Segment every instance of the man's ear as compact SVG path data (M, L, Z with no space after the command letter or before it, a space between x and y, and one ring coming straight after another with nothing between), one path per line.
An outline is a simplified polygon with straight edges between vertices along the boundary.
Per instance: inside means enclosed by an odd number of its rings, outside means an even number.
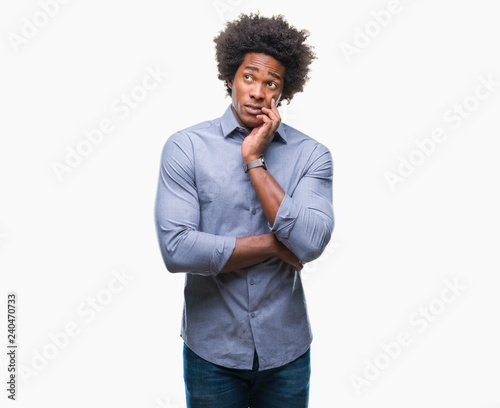
M234 83L230 80L225 81L227 82L228 87L232 89L233 84Z

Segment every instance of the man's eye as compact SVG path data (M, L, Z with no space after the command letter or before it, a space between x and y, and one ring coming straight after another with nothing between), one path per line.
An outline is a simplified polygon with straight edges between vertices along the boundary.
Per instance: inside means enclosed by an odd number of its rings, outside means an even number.
M250 80L252 78L251 75L247 74L244 74L244 79Z
M269 82L271 83L268 83L268 86L274 89L278 86L273 82Z

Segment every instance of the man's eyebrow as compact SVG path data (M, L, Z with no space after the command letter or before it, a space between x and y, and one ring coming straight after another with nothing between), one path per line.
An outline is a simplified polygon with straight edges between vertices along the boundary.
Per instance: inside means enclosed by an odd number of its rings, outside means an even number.
M268 71L268 75L275 77L276 79L281 80L281 77L278 75L270 71ZM250 66L246 66L245 69L246 69L259 72L259 69L256 67Z

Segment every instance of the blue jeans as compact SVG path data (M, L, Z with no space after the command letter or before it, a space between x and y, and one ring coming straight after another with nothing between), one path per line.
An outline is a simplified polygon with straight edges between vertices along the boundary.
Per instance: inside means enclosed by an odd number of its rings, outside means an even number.
M310 369L310 350L295 360L281 367L266 370L258 371L258 358L256 352L252 370L243 370L226 368L211 363L199 357L184 344L184 377L186 392L187 408L308 408Z

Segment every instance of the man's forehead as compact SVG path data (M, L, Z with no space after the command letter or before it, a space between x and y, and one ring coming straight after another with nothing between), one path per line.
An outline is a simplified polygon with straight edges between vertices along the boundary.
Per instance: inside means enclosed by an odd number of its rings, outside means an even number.
M285 67L277 60L271 56L261 53L247 53L239 69L248 69L253 71L258 72L266 73L278 79L281 79L281 75L285 72Z

